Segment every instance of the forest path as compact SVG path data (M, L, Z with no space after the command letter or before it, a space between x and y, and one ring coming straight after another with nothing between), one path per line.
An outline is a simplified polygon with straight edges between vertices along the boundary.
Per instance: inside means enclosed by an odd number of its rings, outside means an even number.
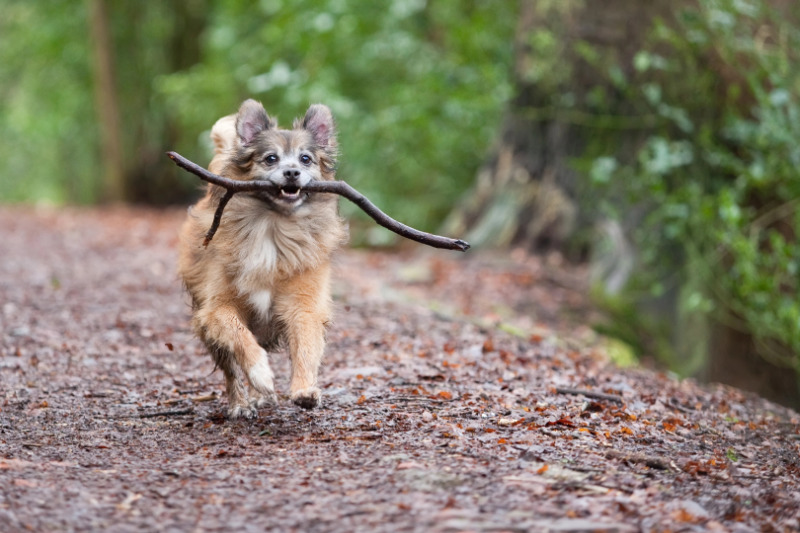
M592 317L582 296L586 272L557 261L516 254L504 259L416 249L414 254L347 251L338 256L335 292L337 312L321 377L323 407L307 413L286 400L288 363L284 354L273 354L280 403L252 420L226 421L221 376L188 327L188 304L175 274L176 233L184 212L128 208L47 211L0 207L0 531L645 531L800 531L800 418L796 413L726 386L702 387L642 369L624 370L611 366L587 324ZM605 393L607 397L590 399L570 388Z

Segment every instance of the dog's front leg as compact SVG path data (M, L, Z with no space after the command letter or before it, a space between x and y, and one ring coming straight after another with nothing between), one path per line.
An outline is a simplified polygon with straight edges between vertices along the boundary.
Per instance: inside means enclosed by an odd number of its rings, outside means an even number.
M273 376L265 350L259 346L253 333L248 329L234 305L218 303L202 307L195 315L194 322L196 331L214 356L216 364L221 367L226 377L229 405L228 415L233 419L240 416L251 417L255 415L255 411L248 405L246 393L242 381L242 371L254 389L274 402L275 398Z
M321 392L317 385L318 372L323 358L325 343L325 329L331 315L330 286L330 267L325 265L320 268L304 272L294 277L284 284L280 294L276 295L275 308L279 318L284 323L290 352L292 370L290 390L292 402L304 408L311 409L320 404Z

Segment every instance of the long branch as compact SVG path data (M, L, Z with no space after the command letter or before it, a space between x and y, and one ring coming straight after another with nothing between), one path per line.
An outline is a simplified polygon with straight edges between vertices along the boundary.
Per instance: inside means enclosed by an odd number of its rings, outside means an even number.
M421 231L401 223L390 217L384 213L362 194L345 182L338 181L313 181L302 188L306 191L316 193L330 193L339 195L351 201L380 225L408 239L437 248L464 251L470 249L470 244L460 239L453 239ZM174 152L170 151L166 154L180 167L196 175L206 181L225 188L228 192L221 200L216 212L213 224L206 236L205 245L211 240L217 228L226 203L234 193L258 191L275 191L279 188L271 183L260 181L242 181L229 179L213 173Z

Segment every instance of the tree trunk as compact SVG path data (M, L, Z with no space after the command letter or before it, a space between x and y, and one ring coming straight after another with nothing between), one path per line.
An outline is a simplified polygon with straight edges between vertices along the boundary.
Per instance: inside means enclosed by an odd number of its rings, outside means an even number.
M523 0L515 40L514 76L516 91L490 156L478 174L476 185L467 198L446 222L447 232L463 235L476 246L506 247L519 246L532 250L559 249L563 251L576 228L585 224L591 210L582 204L580 185L571 166L571 159L580 155L590 137L600 131L593 126L609 118L597 116L586 104L588 92L598 87L618 102L610 102L624 116L625 103L609 84L608 73L591 64L579 53L584 42L599 52L599 56L616 60L622 67L632 69L632 58L642 44L655 17L669 12L671 4L664 0L645 2L638 0L606 0L601 7L594 2L571 0L552 4ZM556 44L549 46L536 45L550 33ZM620 132L620 145L632 144L631 135Z
M152 100L150 83L152 78L160 74L187 70L201 61L201 36L208 21L209 3L205 0L185 0L169 4L168 13L170 26L168 38L164 41L163 63L156 68L160 69L144 80L149 85L138 87L139 95L134 94L130 96L132 102L139 98L138 106L145 110L144 119L133 124L131 144L136 148L136 160L130 164L126 177L130 201L151 204L164 204L181 203L196 192L193 185L188 185L184 177L171 165L165 165L164 148L177 149L177 140L180 136L171 113ZM152 23L152 17L158 15L158 8L148 16L134 18L133 24L141 26ZM138 57L137 61L144 61L141 68L152 68L143 57ZM145 34L142 29L136 34Z
M95 53L95 82L98 120L102 137L101 152L105 170L103 198L108 201L127 201L161 204L184 201L194 190L172 165L165 164L164 149L175 147L178 136L169 110L163 108L163 101L153 97L153 82L159 75L187 69L199 62L201 57L201 36L208 17L208 0L188 0L174 3L142 2L135 0L121 0L112 3L105 0L89 0L92 34ZM115 65L125 66L115 72ZM115 47L115 42L128 45Z
M125 198L124 174L124 159L122 145L120 111L118 102L114 71L114 53L113 44L110 37L108 12L105 0L90 0L90 23L94 55L94 79L96 110L101 137L101 157L103 162L104 176L101 195L103 200L109 202L119 202Z

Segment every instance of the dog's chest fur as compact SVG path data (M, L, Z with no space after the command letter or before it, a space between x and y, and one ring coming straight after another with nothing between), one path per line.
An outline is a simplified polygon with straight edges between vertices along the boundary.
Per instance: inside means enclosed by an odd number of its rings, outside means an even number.
M317 267L329 260L330 253L343 239L342 227L333 203L310 205L299 217L288 218L275 213L266 212L262 206L253 200L236 207L227 225L226 232L234 251L227 269L238 294L247 301L252 310L263 319L268 319L275 290L280 290L282 281L303 270Z

